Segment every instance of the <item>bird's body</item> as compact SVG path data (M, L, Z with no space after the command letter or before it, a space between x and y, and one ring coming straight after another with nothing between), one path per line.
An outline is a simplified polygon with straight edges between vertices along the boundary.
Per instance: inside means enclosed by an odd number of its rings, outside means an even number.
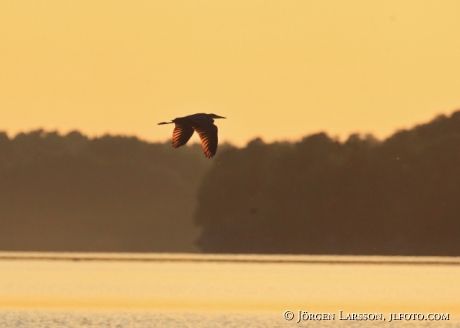
M204 153L207 158L211 158L216 154L218 142L218 128L213 124L215 118L226 118L213 114L200 113L182 117L176 118L170 122L162 122L157 124L159 125L175 123L172 140L172 147L177 148L186 144L193 134L195 130L200 137Z

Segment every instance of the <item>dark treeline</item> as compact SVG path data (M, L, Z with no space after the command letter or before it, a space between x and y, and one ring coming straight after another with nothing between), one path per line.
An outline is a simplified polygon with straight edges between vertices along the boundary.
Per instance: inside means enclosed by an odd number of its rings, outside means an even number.
M243 149L231 148L219 154L211 169L204 178L198 193L199 204L194 219L203 229L197 245L205 252L252 253L420 255L460 255L460 110L449 117L440 116L428 124L420 125L410 130L399 131L389 138L381 142L369 136L352 135L343 143L323 133L311 135L296 143L280 143L266 144L260 139L253 140Z
M175 251L189 252L199 251L193 243L200 231L192 223L193 211L196 205L195 195L199 182L211 163L203 155L199 144L174 150L169 143L161 144L147 143L133 137L123 137L105 136L100 138L90 139L75 131L63 136L56 133L39 130L28 133L21 133L10 139L5 133L0 133L0 250L49 251Z
M40 130L19 134L12 138L0 132L0 250L47 251L111 251L168 252L261 253L427 255L460 255L460 110L449 117L440 116L431 122L406 131L400 131L384 141L379 141L370 136L352 135L343 143L323 133L311 135L296 143L280 143L266 144L260 139L253 140L243 149L220 144L218 154L212 161L205 158L199 144L174 149L168 143L148 143L133 137L107 136L91 139L75 131L65 135Z

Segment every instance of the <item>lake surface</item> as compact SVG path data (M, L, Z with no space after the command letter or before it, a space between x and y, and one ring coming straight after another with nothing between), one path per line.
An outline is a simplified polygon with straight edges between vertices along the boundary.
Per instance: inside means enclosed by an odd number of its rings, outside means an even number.
M370 327L395 325L399 327L460 327L460 258L416 257L284 256L168 254L95 254L73 253L24 253L0 252L0 327L264 327Z

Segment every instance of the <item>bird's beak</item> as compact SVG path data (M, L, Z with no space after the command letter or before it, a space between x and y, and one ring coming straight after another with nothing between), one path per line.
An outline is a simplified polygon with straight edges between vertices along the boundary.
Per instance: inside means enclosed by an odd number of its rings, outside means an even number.
M214 118L217 118L226 119L226 117L224 117L216 115Z

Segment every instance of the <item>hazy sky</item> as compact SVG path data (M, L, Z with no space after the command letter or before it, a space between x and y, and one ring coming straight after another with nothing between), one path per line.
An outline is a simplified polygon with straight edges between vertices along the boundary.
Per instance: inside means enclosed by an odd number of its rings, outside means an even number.
M277 1L225 0L156 1L82 0L77 1L42 0L38 1L0 1L0 130L5 130L11 135L36 128L57 129L63 133L76 129L92 136L107 133L136 135L151 142L171 138L172 127L156 126L158 122L198 112L212 112L229 118L218 121L220 138L241 145L258 135L267 141L293 139L323 130L332 135L344 137L353 132L373 133L379 137L387 136L399 128L409 128L442 113L447 114L460 107L460 1L366 1Z

